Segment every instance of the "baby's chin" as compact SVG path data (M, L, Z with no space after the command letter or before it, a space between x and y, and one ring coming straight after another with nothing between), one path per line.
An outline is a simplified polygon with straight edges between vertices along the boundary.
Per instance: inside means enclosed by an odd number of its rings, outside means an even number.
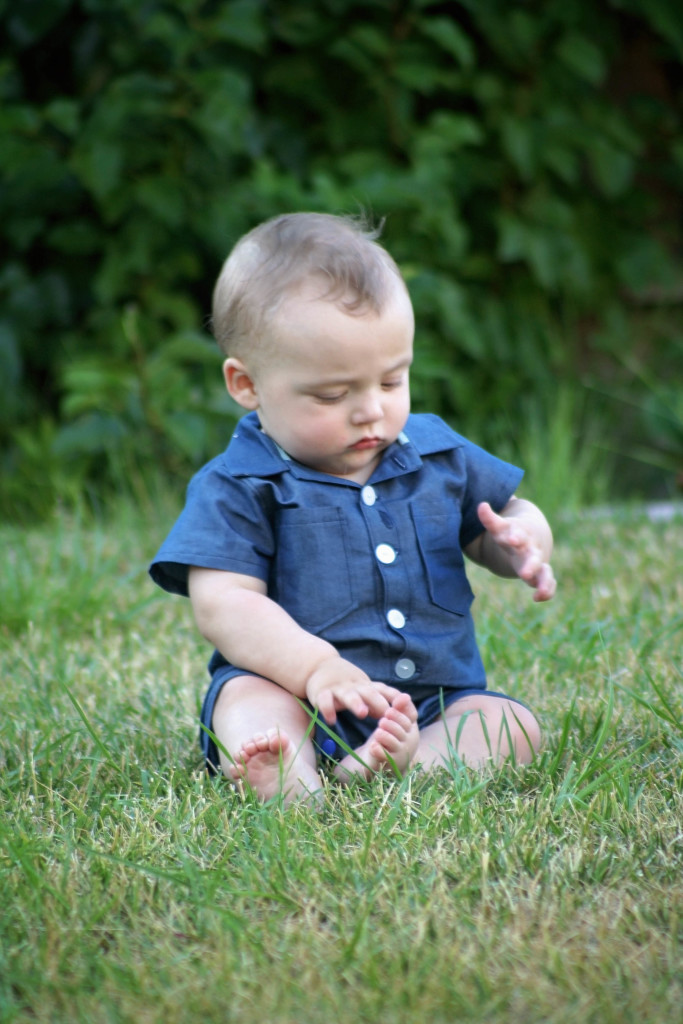
M385 446L379 449L363 450L350 452L353 457L341 460L338 466L324 471L331 475L344 478L361 484L365 484L379 464Z

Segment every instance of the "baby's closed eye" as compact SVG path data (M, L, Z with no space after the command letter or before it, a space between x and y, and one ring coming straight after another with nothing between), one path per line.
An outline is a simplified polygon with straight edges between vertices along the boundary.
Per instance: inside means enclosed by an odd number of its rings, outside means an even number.
M314 400L322 404L334 404L343 400L346 396L346 392L341 393L327 394L315 394L311 396L315 399Z

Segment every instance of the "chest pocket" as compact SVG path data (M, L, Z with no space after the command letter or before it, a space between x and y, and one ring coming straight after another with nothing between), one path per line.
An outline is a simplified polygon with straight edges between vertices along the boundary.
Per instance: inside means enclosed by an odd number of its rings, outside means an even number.
M411 511L422 561L427 577L430 596L434 604L459 615L467 615L474 597L466 575L464 561L459 542L459 534L461 522L458 508L444 512L443 504L432 506L413 506Z
M270 581L269 594L304 628L318 631L348 614L358 604L354 599L345 533L345 525L340 508L282 509L280 515L274 578Z

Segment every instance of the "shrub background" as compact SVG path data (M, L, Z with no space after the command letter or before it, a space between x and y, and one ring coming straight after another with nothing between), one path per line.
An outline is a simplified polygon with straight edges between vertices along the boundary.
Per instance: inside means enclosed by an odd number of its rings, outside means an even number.
M322 0L318 3L266 0L25 0L21 5L5 0L0 9L0 231L5 256L0 271L0 514L43 516L59 501L155 472L182 477L225 444L236 412L222 390L217 352L205 329L213 282L230 245L257 221L287 210L367 211L385 222L383 240L402 266L416 306L419 354L414 374L414 408L432 408L479 442L556 474L558 488L573 471L577 499L597 497L611 463L618 494L673 495L683 466L683 248L681 239L683 152L683 12L667 0L465 0L440 4L424 0Z

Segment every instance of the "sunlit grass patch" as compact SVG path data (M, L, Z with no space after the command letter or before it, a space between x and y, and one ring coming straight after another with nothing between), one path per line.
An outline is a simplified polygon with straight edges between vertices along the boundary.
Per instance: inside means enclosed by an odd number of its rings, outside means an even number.
M455 763L437 772L326 787L323 809L264 807L201 770L196 721L208 652L194 631L187 603L155 593L144 572L162 528L124 512L106 525L64 518L43 531L2 536L18 554L2 572L0 777L0 1020L182 1022L190 1020L376 1021L596 1022L668 1022L676 1019L682 1000L683 757L681 521L655 524L634 515L601 520L576 519L557 551L558 598L546 607L534 606L524 587L473 571L477 625L493 686L528 701L542 720L546 745L534 764L475 774Z

